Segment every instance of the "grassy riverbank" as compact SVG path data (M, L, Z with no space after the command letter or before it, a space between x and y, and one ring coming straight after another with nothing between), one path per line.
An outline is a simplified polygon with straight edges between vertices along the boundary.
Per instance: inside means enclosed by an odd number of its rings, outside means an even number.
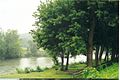
M55 70L55 68L51 68L47 70L45 70L42 72L38 72L24 73L20 74L16 73L10 74L1 75L0 77L5 78L72 78L73 77L71 73L83 68L87 65L83 64L80 64L76 63L76 64L73 65L73 64L70 65L69 70L70 71L63 71Z
M50 68L52 69L45 70L42 72L37 72L25 73L19 74L15 73L13 74L9 74L1 75L0 77L3 78L73 78L77 77L78 78L83 78L81 77L86 78L91 78L91 74L92 75L91 73L89 76L84 77L79 74L82 74L78 72L85 67L87 65L83 64L73 64L71 65L70 66L68 71L63 71L55 70L55 68ZM99 74L94 78L104 78L109 79L110 78L114 78L118 79L119 74L118 76L119 71L119 69L118 71L119 65L116 63L104 69L102 69L99 71L98 72ZM77 74L73 74L75 73L77 72L79 73Z

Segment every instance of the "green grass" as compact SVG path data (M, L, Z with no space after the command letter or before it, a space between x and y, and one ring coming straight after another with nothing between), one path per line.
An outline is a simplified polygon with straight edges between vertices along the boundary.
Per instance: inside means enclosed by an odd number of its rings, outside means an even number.
M78 70L82 69L87 65L85 64L75 63L70 65L69 66L69 70Z
M86 65L85 64L81 64L75 63L76 64L72 64L69 66L69 70L67 71L62 71L56 70L53 68L46 70L45 70L42 72L35 72L27 73L17 74L19 73L8 74L0 75L0 78L73 78L73 76L75 79L75 76L72 75L74 74L70 74L76 72L74 71L79 71L79 70L84 68ZM119 66L118 63L114 63L114 64L104 69L102 69L99 71L99 75L95 78L104 78L109 79L110 78L114 78L118 79L119 74L118 76L119 70L118 71ZM79 75L81 74L76 74L78 75L77 78L81 78L83 77Z
M33 72L25 74L26 73L20 74L16 74L18 73L15 74L11 74L3 75L0 77L5 78L69 78L72 76L65 74L67 73L65 73L61 71L57 71L54 69L51 69L47 70L43 72Z
M46 70L42 71L44 72L37 72L25 73L17 74L19 73L8 74L0 75L0 78L70 78L74 77L70 74L69 73L70 70L70 73L72 70L73 72L77 70L85 67L87 65L83 64L80 64L77 63L69 65L69 70L69 71L64 72L66 71L62 71L56 70L53 68Z
M82 78L80 77L85 78L91 78L104 79L118 79L119 77L119 64L117 63L116 63L112 64L112 65L107 67L103 69L103 68L98 71L94 68L90 69L90 67L87 67L86 70L85 68L83 72L87 72L89 73L85 73L76 75L77 78ZM89 70L90 70L90 71L89 72ZM85 76L86 75L88 76Z
M117 78L118 80L119 74L119 64L118 63L114 63L114 64L100 71L99 79L100 78L107 78L105 79L110 78Z

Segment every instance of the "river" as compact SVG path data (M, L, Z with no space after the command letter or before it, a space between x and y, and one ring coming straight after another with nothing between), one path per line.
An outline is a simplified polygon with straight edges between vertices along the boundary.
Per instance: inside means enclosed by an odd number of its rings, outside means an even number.
M45 57L33 57L29 58L22 58L16 59L4 60L0 61L0 74L5 74L12 73L16 72L16 68L24 68L29 67L33 68L37 66L40 66L42 68L48 67L52 67L53 66L53 62L51 58ZM86 56L82 55L78 55L80 56L76 56L76 58L70 58L70 62L69 60L70 63L79 62L85 62L86 60ZM59 57L58 59L60 61L61 61ZM65 61L66 63L66 58Z

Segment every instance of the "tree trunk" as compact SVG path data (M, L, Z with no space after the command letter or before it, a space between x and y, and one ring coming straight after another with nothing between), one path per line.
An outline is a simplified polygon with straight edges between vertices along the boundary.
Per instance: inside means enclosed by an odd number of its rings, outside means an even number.
M64 71L64 53L60 52L61 54L61 71Z
M117 47L116 50L116 62L119 62L119 47Z
M119 56L118 58L119 54L119 39L116 35L116 39L115 48L114 52L115 50L114 54L115 52L115 62L118 62L119 60Z
M90 66L91 68L92 64L92 60L93 46L93 39L95 26L95 15L93 7L91 7L92 9L90 11L90 15L91 13L90 18L90 30L88 34L88 42L87 55L87 66Z
M109 53L108 48L106 48L106 52L104 60L106 62L108 62L108 51Z
M118 62L119 60L119 51L117 45L116 45L114 49L113 47L112 56L112 61L114 62Z
M57 58L54 54L53 59L55 65L59 65L59 63Z
M104 46L101 46L101 48L99 57L99 61L101 64L102 55L104 51Z
M67 58L65 70L68 70L69 60L69 55L70 53L68 51Z
M118 63L119 61L119 54L117 52L117 57L116 58Z
M98 63L99 60L98 59L99 50L99 46L97 44L96 48L95 59L95 63L97 67L98 65L99 61Z
M113 47L112 52L111 60L114 62L115 60L115 49Z
M108 56L109 51L107 47L106 58L107 63L109 60L109 54Z

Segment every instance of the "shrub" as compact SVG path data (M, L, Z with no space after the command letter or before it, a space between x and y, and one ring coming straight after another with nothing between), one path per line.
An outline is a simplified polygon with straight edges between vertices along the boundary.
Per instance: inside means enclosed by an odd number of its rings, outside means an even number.
M60 66L56 65L55 65L51 67L54 69L57 70L61 69L60 68Z
M47 67L45 68L44 69L44 70L48 70L50 68Z
M24 73L30 73L31 72L30 68L26 67L24 71L26 72Z
M24 70L19 68L16 68L17 73L20 73L18 74L24 73Z
M42 69L38 66L37 65L36 69L34 69L27 67L25 69L21 69L19 68L20 69L16 68L17 73L21 74L19 73L24 73L37 72L42 72L44 70ZM43 69L45 70L50 69L46 67L46 68Z
M99 72L94 68L90 67L85 68L82 72L82 77L85 78L95 78L99 76Z
M41 69L38 65L36 68L36 72L42 72L44 70L42 69Z
M102 70L108 66L105 64L103 64L98 67L97 68L98 71Z
M36 70L31 68L30 71L31 72L36 72Z

